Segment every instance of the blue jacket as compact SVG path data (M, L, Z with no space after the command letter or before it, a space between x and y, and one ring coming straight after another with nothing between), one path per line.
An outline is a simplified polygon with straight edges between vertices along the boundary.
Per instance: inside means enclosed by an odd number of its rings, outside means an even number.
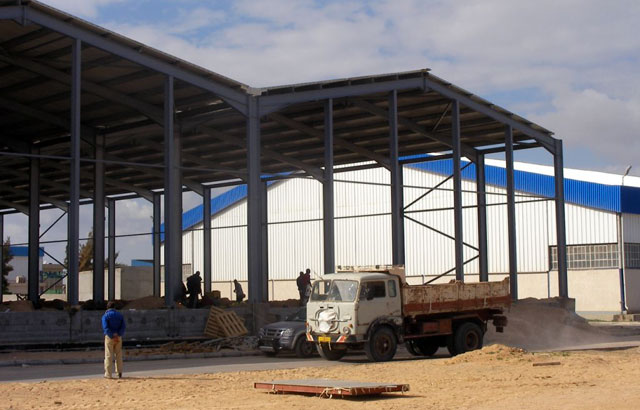
M121 337L124 335L126 327L125 320L122 314L116 310L112 309L108 309L102 317L102 324L104 335L109 336L111 339L116 332Z

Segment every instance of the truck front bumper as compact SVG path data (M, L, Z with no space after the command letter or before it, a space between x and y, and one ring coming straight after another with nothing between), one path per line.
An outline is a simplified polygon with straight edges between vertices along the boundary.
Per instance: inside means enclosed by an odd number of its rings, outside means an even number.
M306 332L307 341L315 343L356 343L357 341L355 335L333 334L319 334Z

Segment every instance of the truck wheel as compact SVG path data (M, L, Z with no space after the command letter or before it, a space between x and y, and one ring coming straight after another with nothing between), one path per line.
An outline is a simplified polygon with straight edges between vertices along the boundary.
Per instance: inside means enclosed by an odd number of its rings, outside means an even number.
M421 355L426 356L432 356L436 353L439 348L439 344L435 340L427 339L415 340L417 348Z
M294 346L294 351L297 357L302 358L307 358L312 356L315 350L314 344L307 341L303 334L297 340Z
M348 349L330 349L328 344L321 343L316 345L317 350L321 357L326 360L335 361L340 360L346 353Z
M481 349L483 345L483 333L481 328L477 324L470 322L465 322L455 332L453 343L456 354L460 354L474 350Z
M377 362L391 360L395 355L397 348L397 343L396 338L392 330L385 326L386 327L381 327L374 331L368 342L365 343L365 352L369 360Z
M412 355L416 356L420 356L421 354L417 349L416 345L414 340L408 340L405 342L405 346L408 352Z

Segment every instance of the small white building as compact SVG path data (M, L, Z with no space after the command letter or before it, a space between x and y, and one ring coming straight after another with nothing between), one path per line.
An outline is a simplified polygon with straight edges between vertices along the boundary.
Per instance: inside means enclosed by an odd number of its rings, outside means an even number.
M621 175L565 169L566 222L569 296L576 299L576 310L586 315L608 315L621 312L624 303L629 311L640 312L640 178L628 176L623 181ZM323 273L322 187L316 180L295 178L273 183L268 190L268 247L269 297L278 300L298 297L295 282L298 272L307 268L318 274ZM453 236L453 206L452 181L448 181L427 195L423 195L448 177L452 171L451 159L404 165L406 274L410 283L424 283L445 272L452 271L435 282L446 282L454 277L454 241L441 233ZM335 252L337 265L391 264L391 209L388 171L381 167L335 174ZM541 298L557 296L556 245L553 173L553 167L515 163L518 294L520 298L532 297ZM212 273L213 289L221 290L223 296L231 297L231 280L247 281L246 186L238 186L212 200ZM504 161L486 160L488 253L490 280L500 280L508 275L507 217ZM202 232L202 205L183 214L183 263L195 270L203 271ZM463 169L463 242L477 247L477 219L474 163ZM465 281L478 281L477 251L465 246Z

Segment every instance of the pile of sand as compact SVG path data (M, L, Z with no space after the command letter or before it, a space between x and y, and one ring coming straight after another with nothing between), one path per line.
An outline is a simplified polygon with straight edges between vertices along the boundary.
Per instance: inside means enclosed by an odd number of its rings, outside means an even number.
M28 300L21 300L17 301L12 301L4 303L2 307L2 311L25 312L30 312L35 310L32 302Z
M270 308L271 307L280 307L284 308L295 307L300 307L300 300L298 299L287 299L289 300L275 301L269 301Z
M516 360L520 361L525 360L530 360L532 355L525 350L520 348L507 346L499 344L494 344L492 345L483 347L482 349L473 351L458 355L446 361L445 364L455 364L463 362L507 361Z
M128 310L140 310L161 309L165 307L165 301L163 297L148 296L142 298L136 299L126 303L123 309Z
M485 340L485 344L497 343L529 350L537 350L556 349L573 346L607 342L612 340L612 337L602 330L592 326L583 318L572 311L563 307L558 299L536 299L530 298L517 301L506 314L508 321L503 333L497 333L494 326L489 325Z

